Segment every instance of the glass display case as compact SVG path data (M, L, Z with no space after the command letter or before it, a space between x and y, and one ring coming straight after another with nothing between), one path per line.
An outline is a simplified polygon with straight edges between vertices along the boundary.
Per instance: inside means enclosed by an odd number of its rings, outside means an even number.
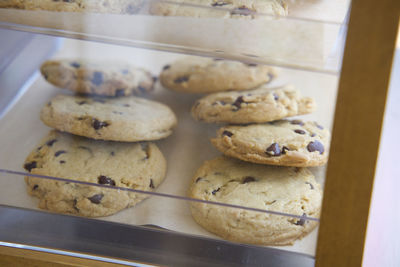
M349 102L360 89L348 90L353 80L373 71L354 66L354 55L366 56L362 49L355 53L354 43L359 41L360 26L352 18L362 21L365 16L357 7L361 1L348 1L282 1L278 0L228 1L105 0L101 1L0 1L0 141L2 148L0 152L0 243L4 249L21 248L37 256L41 253L82 260L81 264L91 266L97 261L138 266L160 265L177 266L264 266L309 266L333 263L326 244L333 239L335 246L343 238L332 220L343 209L346 213L341 222L349 222L355 214L361 215L356 247L361 249L354 262L362 260L362 249L385 97L385 93L374 100L376 85L387 87L390 62L382 66L372 90L365 88L366 100L349 108ZM394 10L370 32L377 44L388 43L384 56L389 60L393 54L397 6L394 2ZM376 126L370 136L362 136L364 118L352 129L345 118L353 119L375 100L377 113L370 121ZM372 153L351 161L343 156L343 146L352 143L356 148L362 140L369 141ZM358 172L343 171L351 164L357 170L367 163L371 166L358 173L366 177L360 193L351 186L343 190L346 177ZM345 202L360 195L364 197L356 211L342 207ZM340 132L346 129L359 141L350 140ZM382 27L387 27L386 35L375 37ZM354 39L347 37L348 25L353 32ZM369 55L369 63L382 55ZM388 9L375 10L378 16Z

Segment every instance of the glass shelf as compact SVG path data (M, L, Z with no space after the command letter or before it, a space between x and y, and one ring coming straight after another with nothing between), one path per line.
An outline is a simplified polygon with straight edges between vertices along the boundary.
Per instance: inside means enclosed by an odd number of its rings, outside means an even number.
M0 9L0 27L64 37L82 39L136 47L232 59L255 63L259 63L337 74L340 68L340 61L345 33L345 19L349 4L347 0L333 3L329 1L320 1L316 3L312 1L297 1L289 2L289 13L287 17L276 17L269 14L257 14L262 19L225 19L204 17L200 18L172 16L158 16L150 15L146 8L154 2L146 1L143 10L134 15L124 15L97 13L59 12L4 9ZM199 7L190 3L191 8L215 12L226 12L227 8L218 7L216 11L210 7ZM181 7L186 5L172 1L166 1L169 5Z

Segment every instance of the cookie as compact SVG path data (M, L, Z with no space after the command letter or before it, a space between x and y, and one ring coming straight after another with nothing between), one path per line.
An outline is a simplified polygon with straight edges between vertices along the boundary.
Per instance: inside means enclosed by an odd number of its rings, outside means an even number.
M187 57L176 61L170 65L165 65L160 75L160 81L163 86L174 91L189 93L210 93L222 91L228 91L247 90L255 88L270 81L276 74L275 70L269 66L253 64L248 64L236 61L196 57Z
M48 126L63 131L90 138L104 140L134 142L136 141L157 140L169 136L172 132L172 128L176 125L177 121L176 117L172 110L166 105L153 101L141 98L133 97L111 98L92 98L80 96L58 95L46 104L42 109L40 117L43 122Z
M126 143L97 141L52 130L30 154L25 161L24 168L32 174L62 178L103 185L107 187L100 187L81 184L27 176L28 193L40 199L39 207L51 211L90 217L107 216L134 205L145 199L148 195L113 189L115 187L120 187L152 192L163 180L166 172L166 160L155 144L149 142L135 143Z
M282 120L263 124L255 124L244 126L228 126L220 128L217 132L217 137L211 140L214 146L226 155L246 161L263 164L304 167L324 165L328 159L328 153L330 141L330 132L315 122L305 122L298 120Z
M143 0L62 0L64 1L58 0L2 0L0 3L0 8L13 8L31 10L45 10L49 11L70 12L82 12L105 13L128 14L134 14L139 11L143 4Z
M281 0L178 0L174 3L159 1L152 2L149 10L150 14L162 16L200 17L219 18L244 18L248 19L263 18L269 18L265 15L273 15L286 16L288 13L288 9L286 3Z
M68 89L78 93L99 95L108 96L118 96L141 95L153 90L154 84L154 80L151 74L147 71L143 69L134 67L128 64L120 62L100 62L87 60L71 59L65 59L63 60L50 60L43 63L41 67L41 73L46 80L57 87Z
M234 124L249 123L259 123L272 121L282 119L287 117L305 114L313 112L316 108L315 101L311 98L301 96L299 91L289 86L274 88L269 88L265 86L249 91L241 92L221 92L208 95L198 100L192 108L191 113L194 118L200 121L211 123L230 123Z
M322 193L319 185L310 171L305 168L269 166L249 163L226 157L218 157L203 164L195 174L189 192L191 198L240 206L284 213L307 217L319 217ZM289 245L307 234L316 226L317 222L300 218L296 218L210 204L191 202L191 212L195 221L207 230L225 239L236 242L263 245Z

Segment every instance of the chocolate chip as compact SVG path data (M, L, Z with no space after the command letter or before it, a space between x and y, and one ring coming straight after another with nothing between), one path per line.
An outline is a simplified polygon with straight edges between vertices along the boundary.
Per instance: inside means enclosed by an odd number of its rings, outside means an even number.
M211 4L213 7L217 7L227 5L229 4L223 1L218 1L216 2L215 2Z
M125 90L123 89L117 89L115 92L115 96L120 97L121 96L125 96Z
M125 75L129 73L129 70L125 69L124 69L120 71L122 72L121 73Z
M110 154L111 156L115 156L115 152L113 151L111 151Z
M239 110L241 108L241 104L244 103L243 96L239 96L232 105L236 107L237 109L235 110Z
M73 206L76 211L79 212L79 209L76 207L77 203L77 199L74 199L73 202Z
M275 203L276 202L278 201L276 200L272 200L274 201L266 201L264 202L266 206L267 205L271 205Z
M217 101L212 103L213 107L214 106L219 104L220 105L226 105L226 102L225 102L221 100L222 101Z
M70 65L75 68L79 68L81 65L80 64L76 62L72 62Z
M273 93L274 99L275 101L279 99L279 96L275 93Z
M188 76L181 76L183 77L179 77L174 80L175 83L181 83L186 82L190 79L189 78Z
M295 225L302 226L305 224L305 220L306 219L302 218L296 222ZM303 213L302 217L305 217L306 215L306 213Z
M58 150L60 151L55 152L54 156L57 157L62 154L67 153L67 152L63 150Z
M195 182L196 183L197 183L200 181L204 179L202 177L198 177Z
M104 195L102 194L95 194L97 195L93 195L93 196L88 198L92 203L96 204L100 204L101 201Z
M212 191L213 196L214 195L221 190L220 189L220 188L217 189Z
M244 184L256 181L256 179L255 178L251 176L248 176L244 178L242 182L242 184Z
M272 78L273 80L275 76L273 75L275 74L269 73L267 75L269 79L268 82L272 80Z
M150 183L149 187L153 189L155 188L154 183L153 185L153 181L154 180L150 179Z
M89 103L88 102L84 100L84 101L75 102L79 105L81 105Z
M28 171L31 172L32 169L37 168L37 162L35 161L32 162L24 164L24 168Z
M310 135L311 137L315 137L317 135L315 133L311 133Z
M225 130L224 132L223 130L222 136L226 136L231 137L233 136L233 133L229 131Z
M298 125L303 126L304 124L304 122L300 120L292 120L290 123L294 125Z
M33 190L36 190L39 186L36 184L33 186Z
M96 130L98 130L104 127L110 126L109 125L109 123L100 121L94 118L92 120L92 127Z
M324 129L324 127L320 125L316 122L314 122L315 126L320 129L322 129L320 130Z
M309 183L310 182L306 182L304 183L310 185L310 187L313 191L314 187L313 184Z
M37 149L37 151L40 151L42 147L43 146L39 146Z
M114 180L113 180L109 177L103 175L99 175L101 176L98 176L98 183L101 184L114 186L116 185Z
M240 6L242 7L239 7L231 11L231 15L244 15L246 16L251 14L251 10L244 6Z
M279 156L281 155L281 151L278 144L276 143L271 144L266 150L265 153L271 156Z
M163 70L166 70L170 68L172 66L168 65L165 65L163 68Z
M46 145L50 147L53 146L54 143L58 141L57 139L53 139L48 141L47 140Z
M322 143L321 143L317 140L314 141L309 143L307 146L308 151L311 152L317 151L321 153L319 154L323 154L324 150L324 147Z
M92 80L91 80L94 85L98 86L102 84L103 82L103 74L100 72L94 72Z
M61 164L65 164L67 162L63 160L62 160L58 162Z
M150 155L149 151L149 147L148 143L140 143L142 151L145 152L146 156L145 159L148 159Z
M255 67L259 65L254 63L250 63L246 65L250 67Z
M294 132L298 134L304 135L306 132L303 130L299 129L295 129Z
M291 151L290 150L288 147L284 146L282 148L282 154L286 154L287 151Z

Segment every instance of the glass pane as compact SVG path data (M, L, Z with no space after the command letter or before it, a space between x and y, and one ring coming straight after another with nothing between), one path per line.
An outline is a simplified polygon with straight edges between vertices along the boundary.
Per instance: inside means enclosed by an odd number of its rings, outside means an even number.
M53 3L48 9L31 2L24 6L0 5L0 44L6 48L0 54L0 97L0 189L0 205L93 218L97 220L137 226L154 226L178 233L237 243L277 248L281 251L299 252L314 257L319 219L336 97L349 2L313 1L260 1L250 7L247 2L217 1L119 1L120 5L103 6L84 4Z

